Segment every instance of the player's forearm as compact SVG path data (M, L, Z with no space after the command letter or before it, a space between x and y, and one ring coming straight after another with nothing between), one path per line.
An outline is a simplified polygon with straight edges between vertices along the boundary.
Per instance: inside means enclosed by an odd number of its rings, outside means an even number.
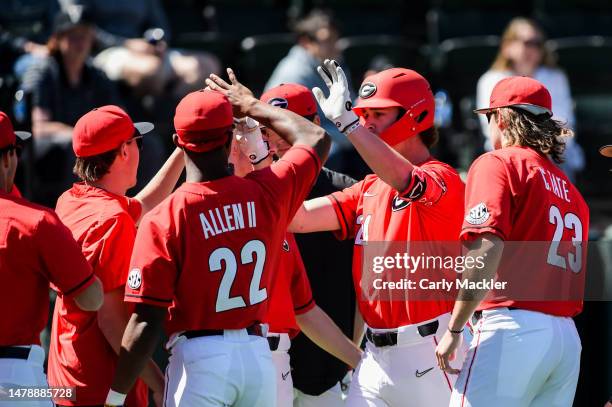
M343 333L325 312L317 306L305 314L295 316L300 328L306 336L321 348L341 360L352 368L355 368L361 359L361 350L348 338Z
M360 126L348 135L348 138L361 156L368 165L380 179L398 191L404 191L410 181L412 170L414 165L382 140L363 126Z
M267 157L258 163L256 164L252 164L254 170L258 170L266 168L269 166L273 163L273 159L271 154L270 153Z
M332 231L340 229L340 224L331 203L327 197L319 197L304 202L297 212L289 226L287 231L294 233L307 233L325 231Z
M114 378L111 389L119 393L127 394L133 386L135 382L147 364L154 351L158 338L161 327L161 322L141 318L135 312L132 316L124 333L118 362Z
M312 147L317 153L322 162L326 161L331 143L330 138L322 128L300 116L288 110L277 108L265 103L255 100L249 106L248 115L266 126L271 128L291 145L302 144Z
M142 215L152 209L167 197L173 190L184 168L184 164L183 151L177 147L158 172L142 190L134 197L141 202L143 207Z
M354 320L353 335L353 343L360 348L365 330L365 323L362 315L357 305L356 304Z
M474 240L471 244L471 249L466 256L474 258L481 257L485 266L481 268L474 267L466 270L463 274L463 280L476 283L484 280L487 281L494 278L500 261L503 250L503 241L496 236L491 234L486 234ZM479 290L475 289L462 288L459 292L453 310L449 326L450 330L459 331L463 328L480 303L485 297L489 290L483 289Z
M153 392L163 392L164 386L164 375L157 364L150 358L147 363L144 367L139 377Z

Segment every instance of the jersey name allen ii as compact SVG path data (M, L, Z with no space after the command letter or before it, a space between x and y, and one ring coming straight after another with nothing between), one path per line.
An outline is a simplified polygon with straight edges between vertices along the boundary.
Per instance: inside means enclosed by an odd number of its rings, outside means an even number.
M230 232L235 230L244 229L245 227L252 228L256 228L256 213L255 202L249 201L245 203L233 203L207 210L206 212L200 212L199 217L206 240L211 236L215 236L226 232ZM244 213L247 213L246 225Z

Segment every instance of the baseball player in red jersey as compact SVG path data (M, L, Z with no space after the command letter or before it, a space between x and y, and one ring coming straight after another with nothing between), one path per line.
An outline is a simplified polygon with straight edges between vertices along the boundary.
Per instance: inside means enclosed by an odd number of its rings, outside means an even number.
M296 336L300 329L315 343L340 359L353 369L361 358L361 352L342 332L323 310L315 304L305 268L296 242L292 233L286 233L278 266L277 276L272 284L266 321L269 325L268 340L276 370L277 392L277 406L282 407L293 406L293 388L289 351L292 338ZM230 157L230 163L240 170L248 167L241 163L249 157L252 167L256 170L265 168L273 164L273 155L281 159L291 146L271 129L266 129L263 137L257 122L249 119L238 123L236 137ZM304 117L304 110L316 113L316 102L307 88L296 84L286 84L271 89L259 99L276 107L286 108ZM284 104L269 103L274 99L278 101L282 97Z
M176 134L173 141L185 151L187 181L168 198L143 218L137 234L125 298L137 304L124 336L121 353L112 388L107 398L107 405L120 405L153 348L162 321L168 316L165 327L170 339L168 344L171 354L166 374L165 406L274 406L276 401L274 370L269 348L260 324L266 317L270 285L287 224L308 192L329 149L329 139L320 128L294 114L258 101L251 92L237 81L232 71L228 69L231 85L213 74L206 84L215 91L203 90L189 94L178 104L174 119ZM275 129L295 146L282 160L263 170L255 171L243 178L232 175L227 164L233 125L232 104L237 117L249 116Z
M366 351L353 377L347 400L347 406L446 406L450 397L453 378L437 369L433 351L449 320L452 303L448 301L411 301L409 292L403 300L390 299L382 289L374 297L366 296L361 283L368 280L371 269L362 269L364 246L372 242L454 241L460 231L464 185L454 169L430 156L429 148L437 136L433 127L434 101L429 84L421 75L409 69L393 68L368 77L361 86L356 106L353 110L344 72L334 61L326 61L319 71L331 91L327 99L317 87L313 92L324 112L348 138L375 173L349 188L329 196L306 201L293 221L290 230L300 232L336 230L339 238L355 238L353 274L359 309L367 326L366 334L367 342Z
M103 304L102 289L99 279L95 276L69 231L51 210L31 203L10 193L13 189L13 182L18 163L17 154L25 140L32 135L24 132L15 132L9 118L4 112L0 112L0 285L5 290L0 299L0 306L7 311L0 321L0 394L4 395L0 402L0 406L52 407L52 400L23 400L13 393L18 387L32 387L47 388L47 380L43 367L45 358L44 351L40 344L40 333L47 323L49 300L49 283L64 296L71 297L79 308L88 311L95 311Z
M466 187L465 216L461 236L475 252L486 257L485 268L476 272L466 271L465 278L470 281L497 277L499 281L508 281L521 270L505 267L500 262L502 250L514 250L509 255L522 260L522 266L530 271L528 285L537 287L543 294L532 301L514 299L508 295L489 296L482 303L476 293L462 289L454 308L447 332L436 351L440 367L449 371L448 359L456 348L458 333L475 310L477 322L473 340L453 392L450 406L572 406L578 377L581 345L572 317L581 312L583 302L564 296L565 288L551 294L549 287L556 287L558 281L572 283L573 276L584 275L589 221L589 210L580 193L555 164L562 162L564 138L572 133L552 118L551 97L547 89L538 81L525 77L509 77L498 82L491 95L489 107L475 111L488 116L491 142L496 149L479 157L470 168ZM551 242L536 261L529 247L539 242ZM517 249L503 242L530 241Z
M114 374L123 333L129 319L130 307L123 300L137 224L142 216L169 195L176 183L184 166L181 149L176 149L164 166L145 188L133 198L125 196L127 190L135 186L143 135L154 129L151 123L133 123L130 117L120 107L110 105L93 109L78 120L73 131L73 147L76 157L75 173L82 179L59 198L56 209L61 220L71 231L97 276L102 280L105 294L104 304L97 313L79 311L71 299L57 296L53 320L49 362L49 383L54 386L76 387L75 400L56 400L58 405L75 406L100 405L104 402ZM148 407L148 387L153 391L157 405L161 405L164 384L163 375L157 365L150 360L125 403L130 407Z

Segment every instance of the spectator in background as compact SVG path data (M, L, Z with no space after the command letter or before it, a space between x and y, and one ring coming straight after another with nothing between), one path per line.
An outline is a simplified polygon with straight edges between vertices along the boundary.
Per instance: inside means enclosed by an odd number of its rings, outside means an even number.
M37 184L34 190L34 200L54 208L57 197L70 186L73 179L72 170L74 159L72 154L71 141L73 127L79 118L94 107L109 104L117 104L118 98L115 86L103 73L89 64L88 60L94 38L94 28L86 12L69 14L61 12L56 15L52 34L48 42L49 56L26 72L23 81L23 89L32 96L32 127L34 139L35 165Z
M30 0L26 1L10 1L2 2L0 9L0 53L2 57L0 64L0 73L4 74L13 72L19 79L27 68L38 60L48 55L48 50L45 44L50 33L53 17L59 8L56 0Z
M289 83L295 83L303 85L310 89L315 87L324 88L325 84L316 69L325 59L338 59L340 55L337 46L339 30L330 13L315 9L302 19L296 22L293 29L297 36L297 43L291 48L289 52L279 63L274 70L265 86L265 91L282 84ZM347 148L353 149L351 145L346 139L336 128L334 124L327 120L319 108L318 116L322 118L321 123L334 142L327 165L339 170L344 169L345 165L350 163L343 157Z
M477 87L477 107L488 106L490 96L493 88L499 80L509 76L517 75L531 77L541 82L551 93L554 118L567 123L568 127L574 129L575 121L572 99L568 80L565 74L555 66L554 59L550 52L545 46L545 35L542 29L532 20L520 17L512 20L503 34L498 54L490 69L479 79ZM560 166L573 183L575 175L584 168L584 155L582 149L573 139L569 139L566 145L565 162ZM480 120L483 133L488 140L488 124L486 118L481 115Z
M63 9L68 11L74 8L85 7L91 11L97 26L96 37L98 45L102 50L96 57L94 63L113 80L124 80L135 92L137 96L151 95L158 96L169 90L175 98L180 98L191 91L202 87L205 79L210 73L217 73L220 69L220 63L215 56L202 52L190 52L166 48L170 35L170 29L163 8L158 0L60 0Z

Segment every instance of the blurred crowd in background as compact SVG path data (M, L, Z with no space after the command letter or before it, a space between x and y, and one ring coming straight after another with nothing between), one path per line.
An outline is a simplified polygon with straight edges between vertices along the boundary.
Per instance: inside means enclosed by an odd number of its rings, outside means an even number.
M434 155L466 172L474 158L488 149L483 132L487 126L471 111L486 104L497 80L510 75L527 75L542 81L552 93L554 118L569 124L577 135L568 145L563 169L585 196L591 209L591 239L600 242L612 241L611 163L597 153L599 146L612 143L612 2L608 0L427 0L421 1L319 0L1 0L0 15L0 109L11 116L18 129L33 131L33 145L22 155L17 183L25 197L53 208L57 197L74 182L71 131L78 118L96 106L117 104L125 108L134 119L155 122L155 134L146 138L137 189L148 180L170 152L174 106L185 93L204 86L204 78L231 65L240 79L258 96L266 89L288 81L325 88L315 69L325 57L338 59L349 74L354 93L367 75L395 66L412 68L429 79L436 99L436 123L442 137ZM359 179L370 172L353 148L328 122L323 124L335 140L328 166ZM597 270L610 269L609 243L593 251ZM593 341L600 341L610 359L611 330L602 333L593 326ZM597 309L583 318L612 319L610 314ZM590 380L594 387L605 388L606 375Z

